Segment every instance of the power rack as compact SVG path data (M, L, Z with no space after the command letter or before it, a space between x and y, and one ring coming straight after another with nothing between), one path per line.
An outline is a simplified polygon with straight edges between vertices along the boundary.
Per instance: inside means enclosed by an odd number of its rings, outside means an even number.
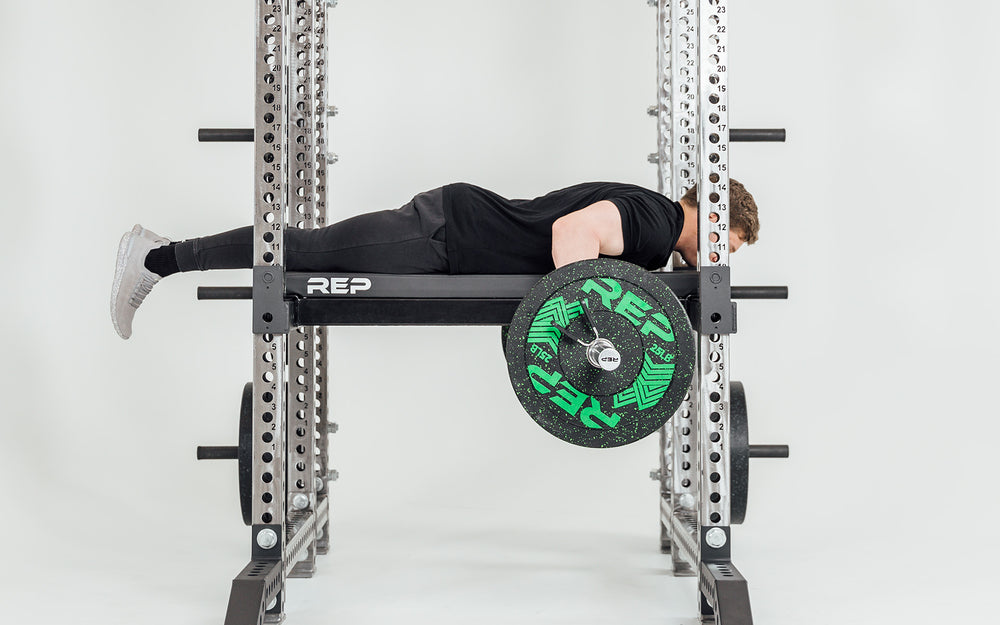
M327 371L325 325L506 325L524 294L541 276L414 276L286 273L283 267L283 234L286 227L322 227L326 222L326 167L337 160L328 150L328 120L337 110L328 106L327 13L337 5L337 0L256 0L254 129L200 129L199 140L254 142L255 181L254 260L252 287L201 287L198 299L253 299L253 381L244 389L239 446L198 448L198 457L238 459L244 521L251 526L251 560L233 581L225 624L242 625L283 622L286 579L313 576L317 555L329 551L329 482L338 476L330 467L327 440L337 425L328 420L326 401ZM728 263L729 143L737 141L784 141L783 129L729 129L727 102L727 0L647 0L657 11L658 99L648 112L657 119L658 151L648 159L658 165L658 191L676 199L695 182L699 185L699 267L657 274L685 304L698 337L698 359L692 385L680 408L660 431L659 468L650 475L660 483L661 549L671 555L674 575L699 577L701 619L727 625L752 624L747 582L731 562L731 524L743 521L748 457L787 457L787 446L749 446L742 386L728 379L729 334L736 330L736 299L786 299L786 287L731 287Z

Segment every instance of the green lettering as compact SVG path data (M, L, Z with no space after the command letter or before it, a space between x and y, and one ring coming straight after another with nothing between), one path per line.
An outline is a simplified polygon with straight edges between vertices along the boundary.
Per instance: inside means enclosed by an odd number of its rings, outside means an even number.
M614 312L628 319L634 326L640 326L640 318L645 317L646 312L653 307L631 291L627 291L622 298L614 310Z
M588 294L596 291L605 307L610 310L613 310L612 302L620 297L622 293L622 287L618 282L607 278L600 278L601 281L605 283L606 287L603 287L594 280L589 278L580 289Z
M600 429L607 427L613 428L617 426L621 418L617 413L613 413L610 417L603 413L600 404L596 398L591 397L591 403L589 407L583 409L580 415L581 420L585 426L589 428Z
M550 373L535 365L529 365L527 368L529 377L534 388L541 394L547 394L558 384L562 377L558 372L554 372ZM548 386L545 386L542 382L548 382ZM536 376L542 379L536 379Z
M568 413L575 416L581 407L589 396L582 392L576 389L564 379L561 384L562 388L557 391L557 396L551 397L551 401L563 409Z
M674 342L675 338L670 320L667 316L661 313L654 313L651 320L647 320L640 330L642 334L647 335L652 333L664 340L668 342ZM659 324L653 322L659 322Z

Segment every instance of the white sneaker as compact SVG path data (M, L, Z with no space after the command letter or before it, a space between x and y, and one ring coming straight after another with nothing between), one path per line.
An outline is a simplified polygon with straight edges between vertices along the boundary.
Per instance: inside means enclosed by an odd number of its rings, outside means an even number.
M131 334L134 314L152 288L162 277L146 268L144 262L149 251L170 243L170 241L136 224L132 230L124 234L121 240L118 252L116 269L111 294L111 317L116 332L124 339L128 339Z

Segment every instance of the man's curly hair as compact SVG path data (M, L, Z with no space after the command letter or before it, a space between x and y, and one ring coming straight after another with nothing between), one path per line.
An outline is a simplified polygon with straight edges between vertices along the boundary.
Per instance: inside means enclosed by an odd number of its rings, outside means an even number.
M753 244L759 239L759 227L760 229L757 207L753 197L739 181L730 178L729 183L730 208L729 215L729 224L730 230L735 230L747 244ZM697 184L686 191L682 199L697 206L698 196Z

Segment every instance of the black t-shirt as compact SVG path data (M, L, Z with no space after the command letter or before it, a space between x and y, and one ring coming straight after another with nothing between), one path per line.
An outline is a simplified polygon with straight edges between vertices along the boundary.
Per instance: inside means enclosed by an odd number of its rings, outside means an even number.
M684 217L680 205L660 194L638 186L616 183L597 182L576 185L530 200L508 200L490 191L470 184L460 183L445 186L443 194L447 250L451 274L529 274L546 273L554 269L551 253L552 225L558 218L602 200L613 201L621 216L625 250L618 258L652 270L664 266L681 232Z

